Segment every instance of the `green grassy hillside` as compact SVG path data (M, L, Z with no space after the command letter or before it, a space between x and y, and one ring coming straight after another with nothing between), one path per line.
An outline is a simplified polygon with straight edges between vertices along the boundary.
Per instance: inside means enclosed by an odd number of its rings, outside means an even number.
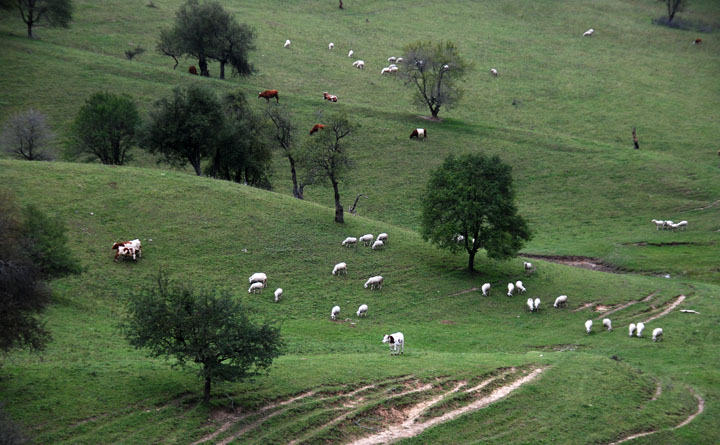
M533 434L542 442L610 441L634 432L660 428L669 443L698 443L698 438L713 438L717 412L717 367L714 300L718 287L635 275L604 274L537 261L537 273L526 275L519 260L499 263L479 258L479 276L464 272L465 257L442 254L425 243L412 231L361 217L351 217L343 227L332 223L332 209L231 183L166 171L73 164L0 161L0 184L13 190L20 202L32 202L69 223L72 249L87 270L81 275L54 281L55 302L47 314L54 340L42 356L15 353L4 362L2 394L13 417L25 423L39 443L73 443L174 441L185 443L217 432L227 421L232 425L214 437L214 442L237 435L238 440L261 443L300 438L309 443L328 439L344 441L367 432L355 425L383 425L383 413L442 394L463 381L468 388L499 368L544 369L539 377L488 408L427 430L419 441L485 440L501 443L523 443ZM197 286L227 289L255 312L255 316L278 321L287 342L286 355L278 360L267 377L240 384L216 385L211 406L200 405L200 383L191 371L180 371L129 348L115 327L125 293L148 283L161 266L174 278ZM660 313L681 294L688 296L682 306L700 311L702 316L673 312L648 324L645 339L627 338L626 325ZM616 330L603 333L597 318L593 335L584 334L584 320L603 316L582 304L616 305L646 299L611 314ZM143 258L137 263L112 261L111 242L137 236L144 242ZM385 251L341 247L344 236L388 231L391 241ZM505 297L505 282L522 279L530 295L542 298L542 311L533 315L525 309L525 296ZM404 357L389 357L381 335L399 330L405 334L407 345ZM269 275L269 291L256 295L247 294L247 276L259 270ZM698 409L688 386L707 400L705 412L686 427L667 431ZM344 394L370 383L389 382L369 391L358 406L343 404ZM311 390L316 394L273 411L252 412L271 402ZM463 406L471 395L461 393L436 406L435 415ZM380 273L387 279L381 292L362 288L367 277ZM408 385L430 385L432 390L389 399ZM550 304L561 292L570 296L569 309L555 310ZM523 376L517 370L488 387L485 394ZM665 328L666 341L653 344L647 335L657 326ZM490 298L469 290L487 281L494 285ZM348 276L331 276L333 263L347 261ZM358 320L354 312L362 302L371 306L368 318ZM341 322L329 321L330 307L341 305ZM283 287L284 301L273 304L272 289ZM401 376L414 380L395 389L391 379ZM659 398L650 402L658 383L663 390Z

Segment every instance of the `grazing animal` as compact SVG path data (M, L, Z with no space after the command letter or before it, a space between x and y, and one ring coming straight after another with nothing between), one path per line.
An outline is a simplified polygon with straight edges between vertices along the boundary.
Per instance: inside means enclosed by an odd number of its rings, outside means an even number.
M652 336L652 340L655 342L662 339L663 337L663 329L661 328L657 328L653 330Z
M129 245L119 245L113 261L117 261L120 258L127 259L132 258L133 262L137 260L136 250L133 246Z
M334 306L331 311L331 318L332 320L336 320L340 312L340 307L338 306Z
M518 281L515 283L515 287L522 293L526 292L526 288L523 285L522 281Z
M354 53L353 49L352 51L351 49L348 54L348 57L352 57Z
M661 230L659 229L664 228L665 221L663 220L658 220L652 219L651 222L653 222L656 226L656 230Z
M398 67L393 65L388 67L390 71L390 74L396 74L399 70L399 68Z
M397 61L397 57L390 57L387 59L388 63L395 63Z
M585 323L585 328L587 333L590 334L592 329L593 321L591 320L587 320Z
M421 137L423 141L427 141L427 130L424 128L416 128L411 132L410 139L415 138L419 140L420 140Z
M189 73L194 75L198 75L198 72L196 67L194 66L190 66L188 70Z
M315 124L311 129L309 133L311 135L324 128L325 128L325 125L321 124Z
M111 250L118 250L115 255L114 260L116 261L119 256L127 257L128 256L132 256L133 260L136 260L136 256L142 258L142 247L140 239L135 239L131 241L118 242L114 243ZM120 253L120 247L130 247L134 250L131 251L125 249L123 254Z
M372 250L376 250L381 249L384 247L384 243L382 241L378 240L377 240L373 243L372 248Z
M391 74L392 72L391 68L389 67L383 67L381 71L381 75L387 74Z
M524 269L527 271L527 270L531 270L533 266L532 267L532 263L528 262L523 262Z
M554 306L555 308L559 308L561 306L567 306L567 302L568 298L567 295L562 295L558 297L557 297L554 303Z
M332 42L331 41L328 45L329 50L333 50L334 48L334 43Z
M530 311L533 312L534 312L534 302L532 298L528 298L527 301L527 306L528 306Z
M370 287L371 291L373 289L382 289L382 285L384 280L382 276L374 276L370 278L369 278L364 285L364 289Z
M358 240L354 237L348 237L342 242L342 246L348 247L356 245Z
M274 295L274 300L276 303L279 302L279 301L283 294L283 289L281 288L279 288L275 290Z
M594 32L594 29L590 28L592 29L588 29L585 33L584 31L583 36L592 36Z
M323 95L324 99L333 102L337 102L338 100L337 96L329 94L328 92L323 92Z
M290 40L286 40L284 44L284 48L289 48L291 44L291 41Z
M388 234L386 233L380 233L377 238L377 240L382 241L386 246L388 243Z
M688 222L684 220L677 223L677 228L679 228L683 230L686 230L688 226Z
M674 222L670 220L666 220L663 225L663 229L666 230L669 228L671 228L674 223Z
M701 38L697 38L693 41L693 45L701 44L702 43L702 39Z
M332 274L333 275L347 274L347 265L344 261L340 263L336 264L333 269Z
M633 323L631 323L628 328L629 332L629 337L632 337L635 332L636 328L636 325Z
M508 289L507 295L511 297L512 296L515 289L515 287L513 283L508 283L507 287Z
M608 318L604 318L602 322L604 327L609 331L613 330L612 329L612 323L610 319Z
M367 314L368 309L368 305L367 304L364 304L360 305L357 312L357 316L360 317L365 317Z
M398 64L403 62L405 60L401 57L398 57L396 61L397 64L398 62Z
M360 237L359 240L360 241L366 246L370 246L373 242L374 236L371 234L367 234Z
M404 354L404 335L400 332L388 335L384 335L382 343L388 343L390 349L391 355Z
M491 74L495 77L499 76L498 75L498 73L497 69L493 68L490 71Z
M275 98L276 99L276 103L279 103L279 99L278 90L266 90L258 94L258 98L265 98L268 103L271 98Z
M489 283L484 283L481 288L483 296L489 296L489 293L491 288L491 284Z
M248 290L248 293L261 293L264 287L262 282L255 282L250 285L250 286Z
M255 273L249 277L249 283L251 284L257 282L261 282L264 288L267 284L267 278L266 274L262 273Z
M540 298L538 298L536 297L534 301L534 311L538 312L539 308L541 302Z
M644 323L641 322L636 325L636 336L638 337L642 337L642 332L643 332L645 327Z
M364 69L365 64L363 60L356 60L352 65L357 68L360 69Z

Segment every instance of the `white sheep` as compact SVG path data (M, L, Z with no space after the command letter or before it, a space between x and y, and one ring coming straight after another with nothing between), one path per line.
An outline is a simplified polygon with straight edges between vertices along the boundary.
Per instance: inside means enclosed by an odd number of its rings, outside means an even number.
M331 320L336 320L340 312L340 307L338 306L334 306L331 311Z
M632 323L631 323L628 328L629 333L629 337L632 337L636 329L636 324Z
M384 243L382 241L378 240L374 242L372 246L372 250L376 250L381 249L384 247Z
M396 61L397 64L398 62L398 64L403 62L405 60L401 57L398 57Z
M583 36L592 36L594 32L594 29L590 28L585 33L584 31Z
M291 44L291 41L290 40L286 40L284 46L284 48L289 48Z
M494 68L493 67L490 71L491 74L496 77L498 76L498 71Z
M671 227L674 223L674 222L670 220L666 220L663 225L663 229L666 230Z
M534 303L532 298L528 298L527 301L527 306L528 306L530 311L533 312L534 310Z
M279 302L283 294L283 289L281 288L279 288L275 290L274 295L274 300L276 303Z
M347 274L347 265L344 261L340 263L336 264L333 269L332 274L333 275Z
M540 298L538 298L536 297L534 301L534 311L538 311L541 302Z
M463 235L459 234L457 234L453 239L459 244L464 242L465 238Z
M373 276L368 279L364 285L364 289L370 287L370 289L382 289L382 285L384 280L382 276Z
M348 54L348 57L352 57L354 53L353 49L352 51L351 49Z
M656 226L656 230L661 230L659 229L664 228L665 221L663 220L658 220L652 219L651 222L653 222Z
M641 322L636 325L636 336L638 337L642 337L642 332L643 332L645 327L644 323Z
M248 290L248 293L262 293L262 291L263 287L264 287L262 282L255 282L250 285L250 286Z
M267 277L265 273L255 273L249 277L249 283L252 284L256 282L261 282L264 288L267 284Z
M562 295L558 297L557 297L554 303L554 307L557 308L558 308L561 306L567 306L567 302L568 298L567 295Z
M587 333L590 334L592 329L593 321L591 320L587 320L585 323L585 328Z
M397 57L390 57L387 59L388 63L395 63L397 61Z
M397 66L391 66L387 68L391 69L390 70L391 75L392 74L396 74L398 71L399 70Z
M483 296L489 296L489 293L491 288L491 284L489 283L484 283L481 288Z
M382 241L386 246L388 243L388 234L386 233L380 233L377 238L377 240Z
M392 72L390 67L383 67L381 71L381 75L387 74L391 74Z
M688 226L688 221L684 220L677 223L678 228L680 228L684 230L686 230Z
M515 286L520 292L520 293L524 293L526 292L526 288L523 285L522 281L516 281Z
M333 50L334 48L334 43L332 42L331 41L328 45L329 50Z
M388 343L390 348L391 354L395 355L399 353L404 355L404 335L400 332L388 335L384 335L382 343ZM400 350L400 352L397 351Z
M513 283L508 283L507 287L508 289L507 295L511 297L512 296L515 289L515 287Z
M602 322L604 327L608 330L606 331L611 331L612 329L612 323L610 319L608 318L604 318Z
M357 316L360 317L364 317L367 315L368 307L366 304L361 304L363 305L360 305L357 312Z
M356 60L352 65L357 68L360 69L364 69L365 63L363 60Z
M524 269L527 271L528 270L532 269L532 263L528 262L523 262Z
M652 336L652 340L655 342L663 338L663 329L661 328L655 328L653 331Z
M342 246L348 247L352 246L356 246L358 240L354 237L348 237L342 242Z
M364 245L367 246L371 245L373 243L374 235L371 234L367 234L362 236L357 240L362 241Z

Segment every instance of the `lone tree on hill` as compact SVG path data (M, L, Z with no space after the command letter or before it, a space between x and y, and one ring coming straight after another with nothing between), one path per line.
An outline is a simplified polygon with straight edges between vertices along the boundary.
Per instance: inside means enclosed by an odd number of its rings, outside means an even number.
M17 157L28 160L49 160L51 157L44 149L49 142L55 137L48 126L46 116L37 110L29 109L13 116L8 119L3 128L2 136L0 134L0 146L5 152Z
M433 171L427 186L422 210L421 235L424 240L429 241L441 248L456 252L463 248L469 253L468 270L473 271L474 256L481 247L487 251L488 257L496 259L507 259L515 256L525 242L531 240L531 233L526 222L517 212L512 184L511 167L503 163L498 156L488 157L478 154L468 154L457 158L452 155L448 156L441 167ZM463 240L459 242L458 235L463 235Z
M437 119L442 106L449 109L456 105L462 96L462 92L459 83L465 76L469 66L460 56L454 43L450 41L434 43L427 41L419 41L407 45L403 52L403 60L399 73L407 85L412 85L416 87L415 101L419 108L428 107L433 118Z
M677 12L681 12L687 4L687 0L664 0L667 8L668 18L668 22L672 22Z
M136 133L141 121L136 105L128 95L118 95L107 92L97 92L88 99L78 112L73 127L74 141L69 144L66 153L72 157L83 155L88 155L89 159L97 158L105 165L122 165L131 158L129 152L136 142Z
M298 181L297 168L299 155L297 152L295 136L296 130L292 122L292 116L287 108L278 104L269 104L265 111L272 123L275 129L274 138L284 155L289 161L293 186L293 196L298 199L303 199L304 186L309 185L308 181Z
M209 78L208 60L217 60L220 64L220 78L224 80L225 64L231 64L234 74L243 75L250 75L253 71L253 67L248 61L248 52L254 49L253 43L254 35L251 29L247 25L237 23L234 17L215 0L209 0L201 3L197 0L187 0L177 12L174 27L161 31L159 40L156 48L160 52L173 58L177 62L177 57L188 55L197 59L201 75Z
M184 367L195 362L201 366L197 373L204 381L204 401L209 401L212 383L219 381L236 382L259 374L269 368L274 358L278 357L283 344L279 328L266 324L256 324L250 320L239 299L224 293L206 290L197 291L189 287L172 284L165 273L160 272L156 279L156 284L130 295L126 304L127 314L119 326L132 347L148 349L151 356L174 358L177 365Z
M344 139L354 133L358 126L351 123L345 116L332 116L326 120L325 128L314 136L307 144L300 160L312 182L316 179L327 179L331 184L334 190L335 212L335 222L344 223L343 207L340 202L339 184L351 165Z
M69 28L69 23L72 19L73 8L71 0L0 0L0 8L9 10L17 8L23 21L27 26L27 35L29 39L33 37L32 30L33 26L45 26Z

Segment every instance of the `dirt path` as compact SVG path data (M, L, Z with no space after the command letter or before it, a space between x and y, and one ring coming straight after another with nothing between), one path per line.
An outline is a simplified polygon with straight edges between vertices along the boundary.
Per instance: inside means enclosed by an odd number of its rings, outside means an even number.
M473 288L468 289L451 294L447 295L451 297L456 296L458 296L467 293L480 290L481 289L477 287L473 287Z
M479 410L505 397L524 384L534 379L543 372L545 368L537 368L524 377L517 380L510 384L497 389L487 396L477 400L472 403L421 423L415 423L416 419L429 407L437 403L447 396L459 390L462 386L462 382L452 390L418 406L411 411L411 416L400 425L390 427L386 430L376 434L356 440L352 445L367 445L393 442L397 440L416 436L432 426L452 420L468 412Z
M623 273L619 269L596 258L580 256L548 255L530 254L522 253L518 255L527 258L539 259L560 264L591 270L612 273Z
M679 295L677 299L664 310L658 314L655 315L645 320L644 323L648 324L647 323L654 320L664 316L668 314L686 299L686 295Z
M573 310L572 312L577 312L579 311L595 305L599 303L599 301L593 301L595 302L586 303L579 307Z
M712 203L703 207L692 209L696 211L703 210L704 210L715 206L719 204L720 204L720 200L717 200Z
M644 298L640 300L633 300L629 302L609 310L595 318L598 319L605 317L611 314L631 306L640 302L647 302L655 295L660 291L658 289Z

